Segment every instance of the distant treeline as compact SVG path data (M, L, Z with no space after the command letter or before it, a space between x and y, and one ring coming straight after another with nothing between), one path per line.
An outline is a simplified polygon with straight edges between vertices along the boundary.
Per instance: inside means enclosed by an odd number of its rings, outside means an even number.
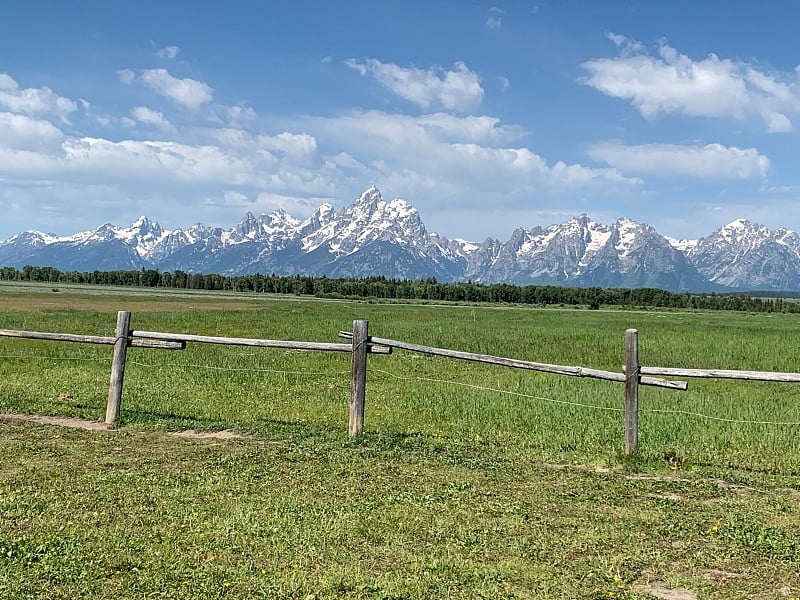
M570 287L546 285L517 286L508 284L442 283L433 278L414 281L373 277L354 279L337 279L299 275L260 275L225 276L216 274L187 273L179 270L167 272L149 269L81 272L60 270L50 267L25 266L20 270L10 267L0 267L0 280L44 282L54 284L65 283L246 292L305 295L327 298L358 299L382 299L529 304L534 305L582 305L597 310L600 306L681 308L696 309L800 313L800 302L785 301L777 292L773 297L755 297L745 294L704 294L676 293L654 288L626 288Z

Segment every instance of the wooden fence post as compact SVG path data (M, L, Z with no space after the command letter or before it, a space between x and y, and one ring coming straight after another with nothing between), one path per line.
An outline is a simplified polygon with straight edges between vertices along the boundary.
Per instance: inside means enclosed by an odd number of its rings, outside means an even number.
M367 356L368 344L368 320L354 320L353 325L352 350L349 419L349 427L348 431L350 438L359 435L363 432L366 381Z
M627 329L625 335L625 372L626 376L625 387L625 421L624 426L625 434L624 451L627 456L636 453L638 445L638 389L640 375L639 371L640 367L638 357L638 331L634 329Z
M112 367L106 413L105 424L115 424L119 416L120 410L129 333L131 313L126 311L119 311L117 320Z

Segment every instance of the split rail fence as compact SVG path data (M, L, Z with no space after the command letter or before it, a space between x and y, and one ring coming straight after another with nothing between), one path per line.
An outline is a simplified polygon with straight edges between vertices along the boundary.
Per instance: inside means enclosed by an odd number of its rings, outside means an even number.
M711 378L782 382L800 382L800 373L784 373L756 371L673 368L643 366L638 363L638 330L630 329L625 332L625 362L621 373L578 366L556 365L439 348L372 336L368 333L368 320L354 320L352 332L339 331L339 337L349 339L348 343L315 342L225 337L131 330L131 313L127 311L118 312L115 335L110 337L0 329L0 337L5 337L92 344L113 345L113 357L105 419L106 423L112 425L118 422L121 407L127 348L182 350L190 343L197 343L351 353L350 398L348 432L352 438L363 433L368 354L391 354L394 348L430 355L574 377L585 377L624 383L624 450L627 455L635 453L638 446L638 387L644 385L683 391L688 389L688 382L666 380L659 377Z

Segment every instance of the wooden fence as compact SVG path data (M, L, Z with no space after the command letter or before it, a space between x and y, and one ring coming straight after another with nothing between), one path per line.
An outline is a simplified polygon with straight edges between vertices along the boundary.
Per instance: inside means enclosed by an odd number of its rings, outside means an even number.
M586 377L624 383L624 448L626 455L635 453L638 446L638 388L642 385L684 391L689 388L687 382L666 380L653 376L739 379L757 381L800 382L800 373L650 367L640 365L638 357L638 332L634 329L626 330L624 349L625 362L621 373L578 366L555 365L433 347L371 336L368 332L368 320L354 320L352 332L339 332L339 337L348 339L349 343L314 342L225 337L132 330L130 326L131 312L119 311L114 337L109 337L13 330L0 330L0 336L40 340L109 345L114 346L105 423L116 424L120 414L127 349L134 348L181 350L186 348L187 343L199 343L351 353L350 399L348 433L352 437L363 433L368 354L391 354L393 348L431 355L575 377Z

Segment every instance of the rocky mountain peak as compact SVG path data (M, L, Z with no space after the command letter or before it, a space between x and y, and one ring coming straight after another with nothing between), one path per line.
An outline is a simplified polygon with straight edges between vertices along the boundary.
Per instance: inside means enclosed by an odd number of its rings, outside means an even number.
M487 238L481 245L428 232L416 208L402 198L386 201L374 185L357 196L350 205L336 211L331 204L323 204L302 222L282 209L256 217L249 211L229 230L200 224L167 232L144 215L125 228L108 224L64 238L35 232L24 232L0 243L0 266L34 264L68 270L143 268L225 274L270 273L359 277L378 274L390 277L420 278L435 277L441 281L469 280L487 284L500 283L618 287L656 287L684 291L735 289L800 290L800 236L784 228L773 231L744 219L734 220L700 241L680 241L664 238L651 226L623 217L610 225L594 222L585 212L560 224L515 229L507 242Z

